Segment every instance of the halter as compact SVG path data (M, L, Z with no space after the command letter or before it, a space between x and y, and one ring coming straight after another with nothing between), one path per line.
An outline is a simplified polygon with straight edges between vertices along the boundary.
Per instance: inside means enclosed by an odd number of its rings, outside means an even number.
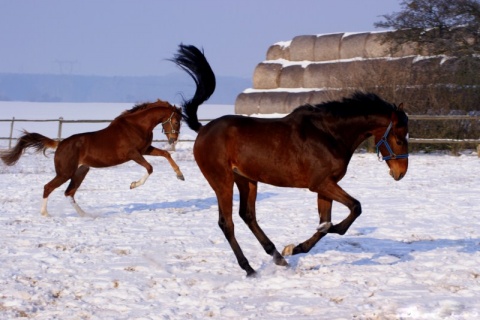
M169 134L175 133L180 134L180 131L176 131L173 127L172 121L171 121L173 116L175 113L176 112L172 112L171 116L165 121L161 123L162 125L162 133ZM171 131L169 132L165 131L163 127L164 123L165 125L166 123L170 123L171 129Z
M393 152L387 140L387 137L392 127L392 123L391 121L389 125L386 130L386 131L383 136L378 142L376 145L377 156L378 156L379 161L385 160L395 160L408 158L408 152L407 154L403 154L397 155ZM381 156L379 148L384 143L386 148L389 153L389 155L385 156Z

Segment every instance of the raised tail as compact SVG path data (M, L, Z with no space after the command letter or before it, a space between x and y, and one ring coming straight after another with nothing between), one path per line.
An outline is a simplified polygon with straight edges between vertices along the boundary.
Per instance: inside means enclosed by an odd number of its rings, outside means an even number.
M180 44L178 51L171 60L188 73L193 79L196 85L196 90L194 96L189 100L183 99L182 106L183 116L188 126L197 133L202 125L198 120L197 111L199 106L211 96L215 90L216 82L215 76L209 64L202 51L192 45L186 45Z
M58 145L59 141L54 140L37 133L30 133L24 130L24 135L19 138L17 144L11 150L0 151L0 157L6 165L12 166L16 163L27 148L32 148L38 152L43 151L44 155L47 148L51 148L55 149Z

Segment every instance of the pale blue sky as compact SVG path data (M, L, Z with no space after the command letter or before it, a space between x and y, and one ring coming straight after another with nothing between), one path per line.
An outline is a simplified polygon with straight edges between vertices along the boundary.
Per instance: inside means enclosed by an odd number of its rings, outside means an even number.
M217 75L251 78L256 65L265 58L268 47L276 42L290 40L296 35L347 32L376 31L372 23L381 20L381 15L400 11L400 0L244 0L238 1L220 0L22 0L0 0L0 73L57 73L116 76L162 75L177 71L176 67L166 59L171 58L179 43L193 44L203 48Z

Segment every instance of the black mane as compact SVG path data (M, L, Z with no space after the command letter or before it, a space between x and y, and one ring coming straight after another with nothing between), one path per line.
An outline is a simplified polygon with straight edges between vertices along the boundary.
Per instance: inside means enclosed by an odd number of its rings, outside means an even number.
M326 112L334 116L343 117L365 115L369 115L373 113L387 114L393 111L398 111L398 108L393 104L386 102L377 95L373 93L368 93L357 91L349 97L346 97L339 101L330 101L314 105L309 104L301 106L295 109L294 112L298 110L308 110L312 112Z

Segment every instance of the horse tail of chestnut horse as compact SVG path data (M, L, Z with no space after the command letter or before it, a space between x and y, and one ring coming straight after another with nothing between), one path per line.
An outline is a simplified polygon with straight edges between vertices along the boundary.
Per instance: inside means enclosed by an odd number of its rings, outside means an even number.
M203 52L194 46L180 44L178 51L171 60L190 75L196 83L196 90L194 96L189 100L183 99L182 107L183 111L183 116L188 126L197 133L202 125L198 119L197 113L198 107L212 95L215 89L216 83L215 76L211 67L204 55Z
M32 148L38 152L42 151L45 155L45 151L49 148L55 149L58 145L59 141L51 139L40 134L36 133L30 133L24 130L24 135L19 138L17 144L12 149L0 152L0 157L6 165L12 166L16 163L27 148Z

